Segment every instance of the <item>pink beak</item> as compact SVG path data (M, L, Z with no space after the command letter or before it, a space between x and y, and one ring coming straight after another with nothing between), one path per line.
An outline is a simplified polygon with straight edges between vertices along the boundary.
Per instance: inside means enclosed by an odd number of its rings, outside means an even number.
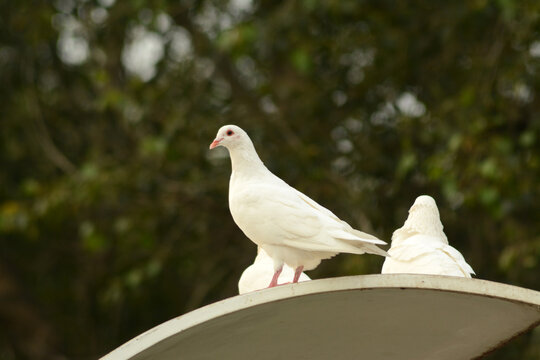
M210 144L209 149L213 149L218 146L219 146L220 142L224 139L222 138L218 139L216 139Z

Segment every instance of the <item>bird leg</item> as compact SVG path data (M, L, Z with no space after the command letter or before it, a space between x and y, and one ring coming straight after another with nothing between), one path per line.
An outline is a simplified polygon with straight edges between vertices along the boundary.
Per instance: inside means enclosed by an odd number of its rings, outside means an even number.
M300 277L303 270L304 266L298 266L295 271L293 282L293 283L297 283Z
M280 268L276 270L270 283L268 287L270 287L268 288L274 287L278 285L278 279L282 271L283 267L282 265Z

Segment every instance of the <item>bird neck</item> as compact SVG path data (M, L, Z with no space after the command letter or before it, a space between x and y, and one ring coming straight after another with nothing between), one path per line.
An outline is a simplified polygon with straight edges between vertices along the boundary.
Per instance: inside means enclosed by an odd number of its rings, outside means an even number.
M427 227L423 228L415 226L410 226L410 224L406 224L401 228L397 229L392 236L392 246L397 246L402 244L406 240L416 235L421 235L425 238L429 238L437 242L443 243L448 245L448 241L446 236L442 228L442 223L440 229L433 227Z
M263 163L259 157L251 141L240 144L234 148L229 150L233 172L237 172L242 173L247 171L251 173L258 169L266 169Z
M391 246L396 246L401 245L402 242L411 236L415 234L410 232L406 228L402 227L394 231L393 235L392 236Z
M441 222L439 213L435 210L431 211L427 211L410 213L409 216L405 222L403 228L407 230L412 233L417 233L429 236L439 237L442 241L448 244L447 238L444 232L444 227Z

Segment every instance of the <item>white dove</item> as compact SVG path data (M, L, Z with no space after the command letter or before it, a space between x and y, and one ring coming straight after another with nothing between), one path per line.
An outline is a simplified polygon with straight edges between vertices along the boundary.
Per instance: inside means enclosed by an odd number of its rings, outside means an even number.
M273 261L274 274L268 287L276 286L284 263L296 269L292 283L297 283L303 270L312 270L324 259L330 258L341 252L358 254L369 253L387 256L386 252L374 244L387 244L369 234L356 230L307 196L293 188L269 171L260 159L247 133L236 125L227 125L220 128L215 139L210 145L210 149L220 146L226 147L229 151L232 164L229 192L229 205L232 216L235 222L247 237L267 252Z
M423 195L417 198L409 211L409 215L403 226L393 232L391 247L389 251L390 256L385 259L381 273L385 274L396 273L411 273L456 276L470 278L474 271L464 258L460 252L448 244L447 238L444 232L436 202L431 196Z
M274 273L273 266L273 260L262 248L258 247L258 253L253 264L246 268L242 274L238 283L239 294L242 294L262 289L267 287L272 278ZM286 282L285 278L293 278L295 270L287 265L284 265L283 270L280 275L278 281ZM302 272L299 279L299 282L311 280L306 274Z

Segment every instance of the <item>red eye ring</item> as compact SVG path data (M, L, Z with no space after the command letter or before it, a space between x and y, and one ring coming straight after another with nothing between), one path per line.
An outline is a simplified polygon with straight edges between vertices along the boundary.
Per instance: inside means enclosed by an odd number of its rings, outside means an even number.
M227 136L230 136L234 134L235 133L231 130L229 130L226 132Z

